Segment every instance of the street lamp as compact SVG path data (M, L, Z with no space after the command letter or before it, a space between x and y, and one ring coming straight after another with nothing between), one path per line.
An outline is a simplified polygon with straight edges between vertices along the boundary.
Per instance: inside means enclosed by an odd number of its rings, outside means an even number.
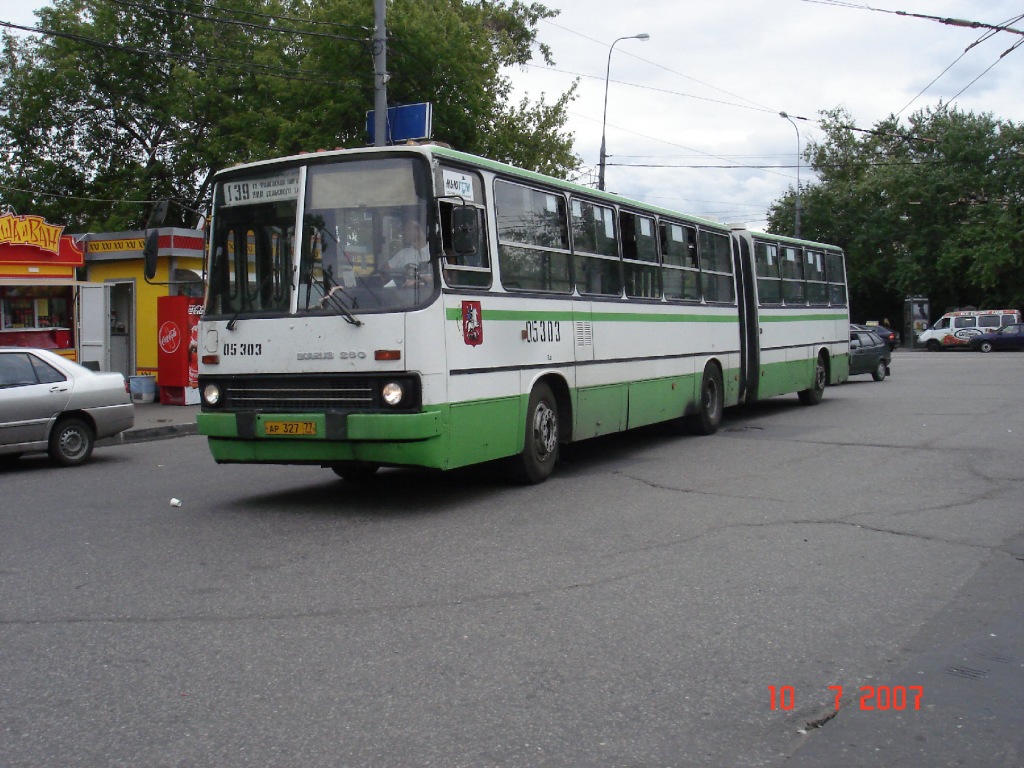
M606 146L606 123L609 81L611 56L615 46L619 42L623 40L634 39L645 41L650 37L648 33L640 33L635 35L621 37L616 39L609 48L606 71L606 77L604 99L604 108L602 122L602 133L600 153L599 174L599 182L598 186L599 190L605 190Z
M785 111L779 113L780 117L786 119L793 125L797 138L797 179L795 199L795 237L799 238L801 233L801 206L800 183L800 164L801 160L800 149L800 138L799 131L795 123Z

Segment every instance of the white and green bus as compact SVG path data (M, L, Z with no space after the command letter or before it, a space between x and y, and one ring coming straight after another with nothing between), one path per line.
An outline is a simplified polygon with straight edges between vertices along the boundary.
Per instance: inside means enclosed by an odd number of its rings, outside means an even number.
M724 407L794 392L808 405L848 375L849 318L843 253L834 246L738 230L438 146L422 144L307 154L235 167L216 175L205 308L198 339L201 410L197 423L218 463L319 464L350 480L366 479L382 465L450 469L503 458L520 480L537 483L549 477L563 444L661 422L709 435L719 427Z

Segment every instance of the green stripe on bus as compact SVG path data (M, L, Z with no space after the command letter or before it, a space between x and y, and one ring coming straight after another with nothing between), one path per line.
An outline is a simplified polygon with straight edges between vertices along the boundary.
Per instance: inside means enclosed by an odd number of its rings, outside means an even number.
M739 323L738 317L734 315L665 314L634 312L613 312L504 310L487 309L483 313L483 320L504 321L525 321L529 320L550 321L568 321L635 322L669 322L673 323L694 322ZM461 307L449 307L446 311L446 319L457 321L462 319Z
M808 314L772 315L760 314L759 317L760 322L786 322L827 321L844 320L847 316L844 311L826 314Z

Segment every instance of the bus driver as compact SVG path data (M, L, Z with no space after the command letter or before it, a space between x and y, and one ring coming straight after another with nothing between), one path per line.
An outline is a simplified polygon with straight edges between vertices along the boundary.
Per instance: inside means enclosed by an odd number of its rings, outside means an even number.
M429 247L422 227L416 218L407 218L403 224L403 242L405 246L399 250L389 259L385 263L379 271L382 276L393 279L401 283L410 278L410 272L415 275L414 267L418 268L422 262L429 262L430 256Z

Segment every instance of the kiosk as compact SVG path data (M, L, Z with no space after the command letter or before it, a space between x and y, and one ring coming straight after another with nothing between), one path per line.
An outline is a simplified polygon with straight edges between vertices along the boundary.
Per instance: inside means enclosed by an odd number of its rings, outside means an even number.
M63 226L50 223L39 216L17 214L9 207L0 213L0 346L21 346L48 349L72 360L80 361L77 331L80 290L85 284L76 279L76 270L84 265L83 250L72 236L63 234Z

